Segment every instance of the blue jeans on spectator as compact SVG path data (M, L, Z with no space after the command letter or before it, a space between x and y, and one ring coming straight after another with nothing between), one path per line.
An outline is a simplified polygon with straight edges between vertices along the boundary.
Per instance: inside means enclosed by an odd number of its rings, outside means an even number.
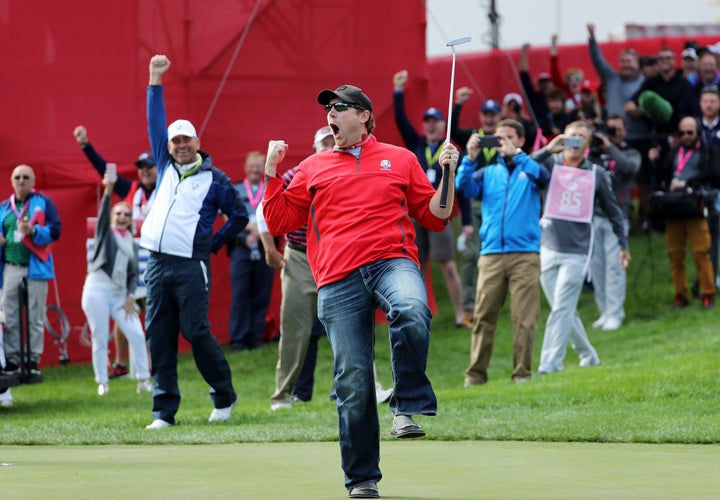
M436 415L437 401L430 382L425 373L429 348L431 312L428 306L425 284L419 269L413 261L403 258L378 261L362 266L340 281L323 286L318 292L318 315L325 327L334 355L334 368L339 420L339 441L346 488L367 480L379 481L382 476L379 467L380 430L374 380L375 308L385 311L389 326L392 371L395 391L390 401L390 407L394 415Z

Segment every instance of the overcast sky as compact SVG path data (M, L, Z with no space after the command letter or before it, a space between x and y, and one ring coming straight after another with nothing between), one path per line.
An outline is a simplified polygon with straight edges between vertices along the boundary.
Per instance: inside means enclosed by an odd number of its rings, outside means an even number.
M501 48L516 48L527 42L533 45L549 45L551 33L557 33L561 44L584 43L587 39L586 23L593 22L596 26L596 36L599 42L609 41L611 33L619 31L625 23L644 24L673 24L680 23L703 24L720 22L720 3L716 0L496 0L496 8L500 16L499 39ZM472 36L472 42L457 47L457 52L476 52L490 49L491 32L488 14L490 0L426 0L427 14L427 52L429 56L450 55L452 50L446 46L447 41L466 36Z

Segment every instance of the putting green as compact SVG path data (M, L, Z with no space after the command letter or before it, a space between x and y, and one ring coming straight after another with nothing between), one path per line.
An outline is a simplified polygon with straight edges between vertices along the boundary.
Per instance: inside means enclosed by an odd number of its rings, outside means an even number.
M447 442L418 440L414 441L383 441L381 467L385 476L379 485L382 497L398 499L551 498L698 498L718 495L718 471L720 467L720 445L676 445L511 442ZM42 499L89 498L123 498L182 499L186 498L303 499L346 498L337 443L263 443L253 444L174 446L7 446L0 449L0 495L4 498Z

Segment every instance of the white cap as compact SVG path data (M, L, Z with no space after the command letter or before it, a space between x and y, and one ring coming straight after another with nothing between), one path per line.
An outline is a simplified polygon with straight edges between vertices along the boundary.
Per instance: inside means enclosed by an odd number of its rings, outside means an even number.
M334 135L332 131L329 126L325 126L321 128L315 133L313 144L316 144L320 142L327 137Z
M196 138L197 136L196 130L190 121L182 119L180 119L173 122L168 128L168 140L171 140L177 136L185 136L193 138Z
M715 54L720 54L720 41L714 44L707 47L709 51Z
M696 61L698 60L698 56L696 50L691 47L684 49L681 55L683 59L688 58L689 58Z
M504 96L503 100L503 104L505 105L514 100L515 101L522 107L523 105L523 100L521 96L517 93L509 93Z

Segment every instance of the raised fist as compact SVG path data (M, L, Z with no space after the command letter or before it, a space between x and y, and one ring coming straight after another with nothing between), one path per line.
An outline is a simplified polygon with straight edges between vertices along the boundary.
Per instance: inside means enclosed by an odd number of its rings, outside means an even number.
M167 56L163 55L154 55L150 61L150 73L154 75L161 75L169 69L171 63Z
M472 88L466 87L462 87L457 89L455 95L455 104L462 104L469 99L473 92Z
M396 72L393 78L394 90L402 90L407 82L408 78L408 74L407 70L403 70Z
M85 127L81 125L77 125L73 131L73 134L79 144L83 145L87 144L88 141L87 136L87 131Z

